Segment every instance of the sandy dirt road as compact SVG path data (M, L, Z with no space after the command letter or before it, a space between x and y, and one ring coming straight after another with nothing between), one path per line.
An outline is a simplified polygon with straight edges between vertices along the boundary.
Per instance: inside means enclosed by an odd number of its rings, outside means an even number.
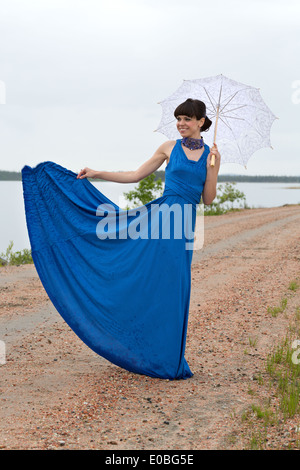
M205 217L205 236L203 248L194 252L192 270L192 286L188 334L185 356L195 376L185 381L172 381L155 379L130 373L111 364L97 355L81 342L65 323L52 305L40 282L33 265L0 268L0 340L5 343L7 363L0 365L0 392L1 410L0 449L110 449L114 450L153 449L240 449L245 445L238 435L238 425L241 415L253 401L248 388L256 389L256 375L263 368L267 353L285 334L294 311L300 304L300 289L294 292L288 290L289 282L300 278L300 205L293 205L267 209L251 209L215 217ZM283 296L289 300L285 314L271 317L267 307L278 305Z

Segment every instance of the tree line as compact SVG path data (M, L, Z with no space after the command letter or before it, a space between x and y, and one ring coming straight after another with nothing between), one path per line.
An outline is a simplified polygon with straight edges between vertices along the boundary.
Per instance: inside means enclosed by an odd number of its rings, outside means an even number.
M227 174L218 174L218 182L261 182L296 183L300 183L300 176L285 176L263 175L255 175L251 176L249 175ZM0 181L22 181L21 172L9 171L0 170ZM161 179L164 183L165 179L165 170L159 170L154 172L155 180Z
M282 182L291 183L300 183L300 176L291 176L259 175L252 175L254 176L249 175L229 174L218 174L218 182L273 182L284 183ZM165 178L165 170L159 170L155 172L155 180L160 178L163 182Z

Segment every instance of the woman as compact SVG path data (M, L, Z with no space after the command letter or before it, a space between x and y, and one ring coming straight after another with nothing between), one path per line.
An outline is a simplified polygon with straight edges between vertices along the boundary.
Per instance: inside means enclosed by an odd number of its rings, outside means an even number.
M22 172L27 225L32 248L32 256L39 276L50 298L58 311L73 330L91 349L111 362L130 371L163 379L186 379L193 375L184 357L190 298L192 251L185 242L191 241L196 219L196 207L202 195L204 204L211 204L216 194L217 176L220 164L220 155L215 144L211 151L201 136L201 132L209 128L211 122L206 116L206 108L203 102L189 99L175 110L178 130L183 139L163 143L151 158L135 171L117 172L95 171L85 167L78 175L52 162L43 162L33 169L25 165ZM127 183L139 181L158 169L163 162L167 163L165 174L165 189L162 196L139 208L128 211L123 211L90 183L87 178L100 178L111 181ZM215 166L210 165L212 152L216 159Z

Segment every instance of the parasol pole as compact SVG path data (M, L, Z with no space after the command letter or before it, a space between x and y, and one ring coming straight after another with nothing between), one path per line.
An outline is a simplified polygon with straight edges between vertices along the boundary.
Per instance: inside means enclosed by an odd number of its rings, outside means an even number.
M221 83L219 97L219 101L217 105L216 122L215 120L214 136L213 143L217 142L216 141L217 128L219 113L221 98L222 89L222 85ZM210 166L214 167L215 165L215 156L216 155L212 154Z
M215 143L216 139L217 127L219 112L219 104L217 107L216 121L215 123L214 136L213 143ZM215 165L215 156L216 155L212 154L210 166L214 167Z

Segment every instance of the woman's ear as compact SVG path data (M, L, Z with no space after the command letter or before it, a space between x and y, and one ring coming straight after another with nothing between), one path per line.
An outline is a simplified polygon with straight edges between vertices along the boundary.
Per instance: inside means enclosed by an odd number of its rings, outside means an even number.
M199 124L200 130L204 124L205 120L205 118L201 118Z

